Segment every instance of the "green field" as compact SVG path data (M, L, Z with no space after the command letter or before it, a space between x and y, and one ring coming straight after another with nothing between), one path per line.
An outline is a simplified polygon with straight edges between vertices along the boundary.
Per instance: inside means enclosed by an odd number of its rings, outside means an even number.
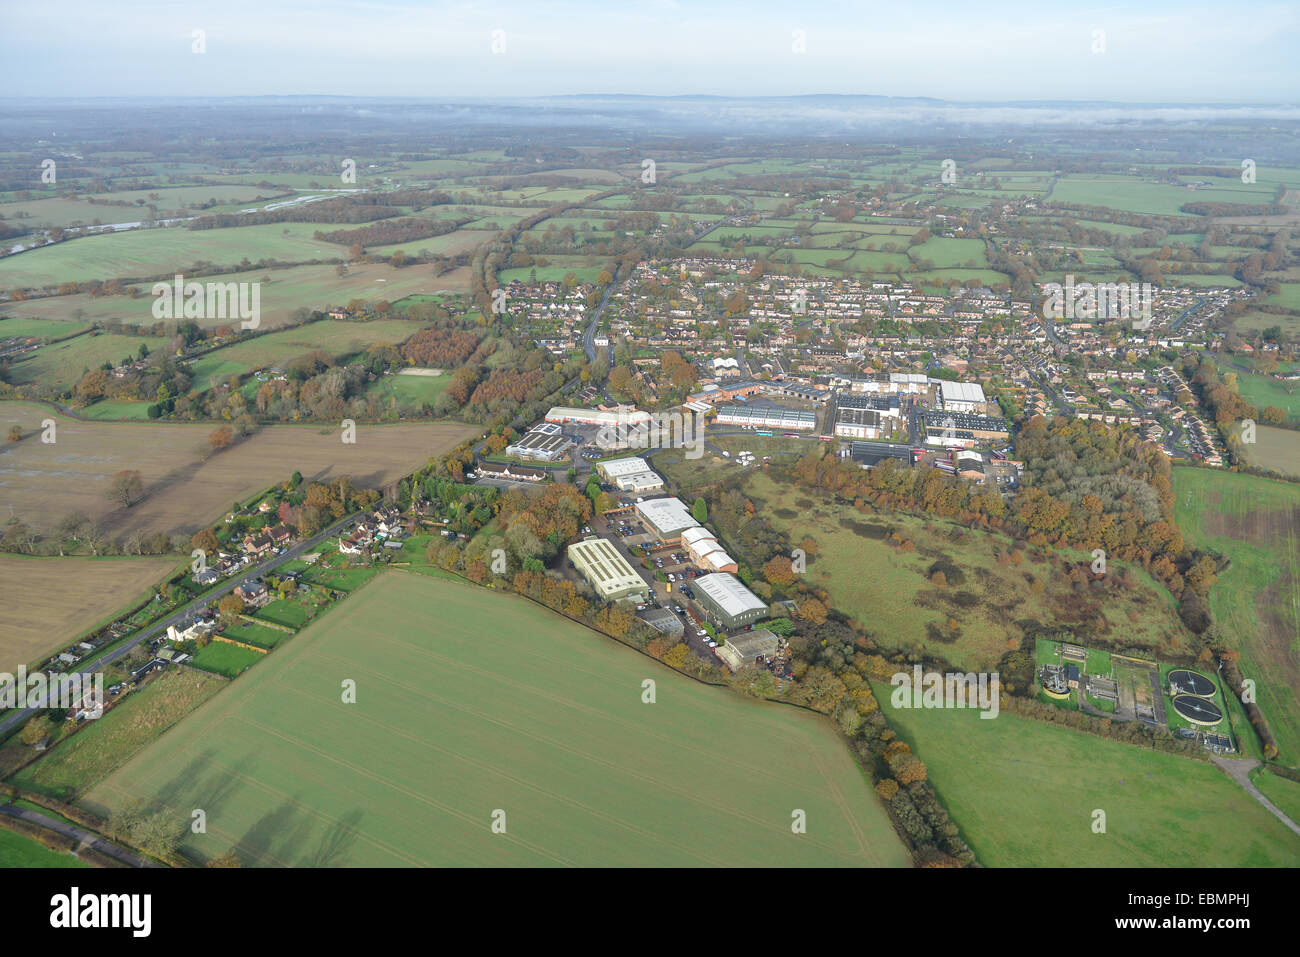
M5 827L0 826L0 868L83 868L89 866L68 853L60 852L47 847L33 838L15 832Z
M1260 767L1251 773L1251 779L1263 794L1294 821L1300 822L1300 783L1280 776Z
M1154 752L1006 712L988 721L975 709L896 709L889 703L889 687L879 685L875 691L891 724L925 762L933 785L980 861L991 867L1300 867L1300 839L1225 774L1210 763ZM1093 812L1105 811L1106 833L1092 832Z
M1176 521L1191 545L1220 552L1229 558L1231 565L1220 573L1209 597L1216 626L1232 647L1240 652L1242 675L1257 682L1257 699L1279 747L1279 761L1294 766L1300 765L1300 703L1295 690L1300 687L1300 570L1300 486L1218 470L1175 468Z
M451 382L452 377L450 373L436 376L401 374L383 376L370 385L367 394L381 395L386 406L393 402L399 410L410 409L420 409L426 404L432 404Z
M1239 392L1247 401L1261 409L1271 405L1287 410L1292 424L1300 420L1300 381L1284 381L1257 374L1239 374L1238 379ZM1296 441L1300 445L1300 434Z
M245 862L272 865L527 865L906 866L911 862L877 800L829 722L810 713L747 700L693 682L520 598L392 570L320 621L86 796L85 805L101 813L140 797L187 817L194 806L207 810L207 834L187 836L186 852L203 859L235 847ZM790 825L795 808L807 812L807 834L794 835ZM657 681L656 704L641 703L643 679ZM356 704L341 702L343 679L356 681ZM496 810L505 812L506 833L490 829Z

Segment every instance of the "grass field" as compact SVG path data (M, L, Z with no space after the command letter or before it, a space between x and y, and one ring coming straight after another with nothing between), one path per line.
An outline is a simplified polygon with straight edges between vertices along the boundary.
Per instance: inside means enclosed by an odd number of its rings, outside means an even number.
M70 854L50 849L33 838L17 833L0 824L0 868L83 868L89 866Z
M357 426L356 444L342 444L339 429L314 426L268 426L225 451L202 462L199 453L213 427L209 424L85 422L53 414L48 407L32 403L0 403L0 425L20 424L30 437L0 449L0 500L13 507L13 514L35 529L48 529L70 511L81 510L116 538L152 531L191 533L223 514L235 500L249 497L299 470L308 481L330 480L346 474L362 487L377 487L407 473L477 432L474 427L442 422ZM128 510L104 497L111 476L124 469L140 470L147 496ZM31 434L46 417L57 420L56 442L47 445Z
M332 262L346 259L347 248L312 238L316 231L330 232L331 226L312 223L281 223L196 231L180 227L131 230L70 240L0 259L0 287L42 287L70 281L117 278L130 279L154 279L182 272L200 260L233 268L243 260L273 259L288 263L321 260Z
M1074 587L1068 577L1070 566L1060 559L999 563L996 553L1009 551L1013 542L1006 537L966 529L953 523L887 513L858 513L801 490L791 497L765 472L755 472L748 481L747 492L770 522L796 543L811 535L818 551L808 559L808 573L814 583L829 590L833 606L853 618L885 647L909 651L922 650L965 670L991 669L1009 649L1017 647L1026 628L1072 626L1085 644L1103 641L1123 647L1178 650L1188 638L1169 596L1138 569L1129 570L1137 584L1133 589L1105 591ZM895 532L914 544L914 551L905 551L887 539ZM947 584L937 585L930 578L935 571L943 571ZM1081 553L1075 565L1086 567L1090 559ZM948 625L950 619L959 623L956 638Z
M1294 821L1300 822L1300 783L1277 775L1262 767L1252 772L1251 779L1263 794Z
M1300 547L1300 486L1217 470L1175 468L1176 521L1190 544L1224 553L1232 564L1219 575L1210 595L1212 613L1222 634L1241 654L1242 675L1257 682L1257 699L1278 745L1280 762L1300 767L1300 701L1295 690L1300 687Z
M1239 374L1238 379L1239 391L1244 398L1261 409L1270 405L1284 409L1288 412L1290 420L1294 422L1300 418L1300 382L1276 380L1263 375ZM1297 434L1296 442L1300 445L1300 434Z
M140 797L187 817L193 806L208 811L207 835L187 835L186 850L203 859L235 847L245 862L272 865L779 865L906 866L910 861L879 804L829 723L813 714L742 699L698 684L519 598L391 570L321 620L86 796L85 805L101 812ZM807 812L808 833L791 834L792 810ZM657 681L657 704L641 703L644 678ZM340 682L356 680L356 704L341 703ZM505 812L506 833L492 833L492 814Z
M130 604L148 598L154 587L176 572L178 565L176 558L126 557L89 558L77 557L49 558L0 554L0 577L6 586L0 592L0 671L12 673L19 664L33 665Z
M150 681L102 717L59 743L44 756L15 775L11 781L18 786L65 801L80 794L107 775L187 713L225 686L227 682L192 671L172 668Z
M877 686L877 696L891 724L927 764L931 782L981 862L992 867L1300 867L1300 840L1223 772L1211 764L1147 750L1008 713L983 721L975 709L894 709L889 701L889 686ZM1105 811L1106 833L1092 833L1093 811Z
M106 361L115 364L136 357L141 344L145 344L153 352L166 346L167 341L164 337L146 336L141 337L107 333L91 333L43 346L28 357L14 363L11 369L11 381L16 385L32 383L69 389L78 382L86 371L98 368Z

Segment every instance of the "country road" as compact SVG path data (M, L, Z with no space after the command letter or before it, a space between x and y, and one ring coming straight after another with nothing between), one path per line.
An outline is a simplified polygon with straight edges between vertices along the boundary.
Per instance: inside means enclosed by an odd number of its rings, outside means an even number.
M169 626L190 623L198 610L219 600L248 578L262 575L312 549L325 540L336 535L358 519L358 514L346 516L313 537L297 544L281 555L275 555L258 564L232 576L214 589L174 612L166 618L142 631L122 645L93 662L79 669L76 673L88 674L123 657L142 642L166 633ZM35 709L24 709L7 715L0 723L0 738L35 713Z
M122 863L135 868L158 868L162 866L123 848L94 833L41 814L26 808L20 808L9 805L0 805L0 813L52 831L74 840Z

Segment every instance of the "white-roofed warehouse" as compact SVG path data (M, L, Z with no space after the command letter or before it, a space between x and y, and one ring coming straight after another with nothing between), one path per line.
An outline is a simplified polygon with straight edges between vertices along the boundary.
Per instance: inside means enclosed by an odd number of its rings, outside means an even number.
M675 497L660 498L639 500L634 507L640 517L661 542L677 542L683 530L699 525L685 504Z

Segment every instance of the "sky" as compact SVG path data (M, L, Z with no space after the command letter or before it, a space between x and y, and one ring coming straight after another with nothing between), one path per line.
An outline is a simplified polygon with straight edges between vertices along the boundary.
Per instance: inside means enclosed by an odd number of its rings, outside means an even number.
M1230 4L1151 2L1103 3L1017 0L852 2L741 0L626 0L473 3L426 0L234 0L192 3L181 0L0 0L0 97L331 95L445 97L603 94L765 96L825 93L931 97L954 101L1050 100L1185 103L1292 103L1300 100L1300 5L1293 2Z

